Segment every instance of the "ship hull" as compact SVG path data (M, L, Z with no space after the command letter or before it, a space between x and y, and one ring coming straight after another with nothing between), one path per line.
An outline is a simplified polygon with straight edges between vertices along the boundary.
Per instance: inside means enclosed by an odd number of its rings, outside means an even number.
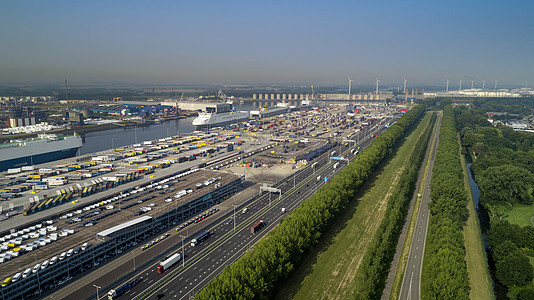
M235 119L228 121L219 122L211 124L209 124L195 125L195 128L198 129L206 128L211 127L215 127L224 126L240 122L249 119L248 117L244 117L246 118L241 118Z
M239 112L241 113L229 114L220 114L222 115L217 114L209 115L199 115L192 123L197 129L201 128L212 127L222 126L232 124L246 120L250 118L250 113Z
M11 168L18 168L16 167L35 165L62 159L72 157L74 157L78 151L80 147L76 147L74 148L61 150L29 156L21 157L16 158L4 161L0 161L0 171L4 171Z

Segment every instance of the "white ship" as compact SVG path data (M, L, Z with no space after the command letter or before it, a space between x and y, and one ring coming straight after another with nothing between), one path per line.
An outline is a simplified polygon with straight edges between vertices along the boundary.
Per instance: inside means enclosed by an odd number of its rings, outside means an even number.
M65 136L59 136L52 134L39 134L37 138L33 138L21 140L13 140L9 143L0 145L0 171L4 171L8 169L39 164L52 161L75 156L78 150L82 145L82 139L79 135Z
M289 106L284 106L280 107L262 108L259 110L251 111L250 113L251 117L260 117L260 118L273 116L286 113L290 110Z
M192 125L199 127L216 126L226 125L249 119L251 114L247 111L240 111L236 112L232 111L233 112L215 113L199 113L199 116L193 120Z

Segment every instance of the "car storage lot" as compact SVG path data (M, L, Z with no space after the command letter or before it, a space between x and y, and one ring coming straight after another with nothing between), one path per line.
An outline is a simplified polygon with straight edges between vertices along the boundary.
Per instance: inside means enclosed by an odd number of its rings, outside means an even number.
M45 261L51 259L55 256L60 257L62 252L66 252L86 243L90 246L99 242L96 238L96 233L136 218L135 214L144 208L148 211L142 215L153 216L158 216L195 198L214 190L217 184L225 185L239 176L210 170L200 170L167 183L140 190L134 194L125 193L126 196L111 202L103 201L96 205L89 205L82 209L76 209L65 219L66 213L50 223L57 229L47 232L39 238L29 238L24 240L20 246L26 245L54 233L60 233L66 230L73 230L74 233L64 236L58 236L57 241L52 241L31 251L24 253L0 264L0 273L7 277L34 267L37 263L41 264ZM217 182L197 189L196 184L202 184L209 178L217 178ZM190 189L189 193L179 198L174 197L178 191ZM89 221L109 213L109 216L93 222ZM87 216L78 221L71 221L83 215ZM167 188L158 188L167 184ZM137 203L143 199L148 199L141 203ZM164 201L171 198L172 202ZM126 249L116 249L121 252ZM87 221L94 225L88 225ZM127 201L123 199L132 198ZM128 205L132 207L124 208Z

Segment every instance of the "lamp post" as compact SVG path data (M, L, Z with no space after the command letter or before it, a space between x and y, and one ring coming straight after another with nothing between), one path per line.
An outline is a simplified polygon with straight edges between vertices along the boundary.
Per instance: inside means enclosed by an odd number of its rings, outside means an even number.
M99 300L99 289L101 289L101 287L96 285L92 285L96 288L97 294L97 300Z
M234 223L233 221L234 225L234 232L236 228L236 222L235 213L235 209L237 205L233 204L233 213Z
M184 250L185 252L184 247L185 249L184 240L184 236L182 235L180 235L182 239L182 255L183 267L185 267L185 255Z

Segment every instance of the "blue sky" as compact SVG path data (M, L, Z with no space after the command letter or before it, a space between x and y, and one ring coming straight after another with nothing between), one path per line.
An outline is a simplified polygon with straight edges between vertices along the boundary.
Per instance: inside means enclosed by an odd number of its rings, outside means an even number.
M521 85L527 81L534 87L534 4L530 1L490 1L146 1L1 1L0 6L0 83L62 83L65 77L74 84L94 83L235 84L270 84L274 83L313 84L344 83L349 75L356 83L369 84L378 76L384 84L401 84L403 78L414 84L444 84L447 78L453 82L474 80L479 86L482 80Z

